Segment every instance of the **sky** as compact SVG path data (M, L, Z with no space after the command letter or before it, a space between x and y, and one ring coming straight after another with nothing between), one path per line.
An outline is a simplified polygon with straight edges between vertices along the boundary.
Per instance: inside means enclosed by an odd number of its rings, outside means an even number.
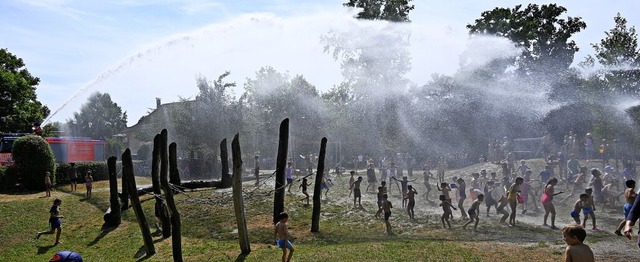
M259 0L246 1L234 0L125 0L103 1L69 0L2 0L0 4L0 47L23 59L27 69L41 80L37 88L38 100L50 108L53 114L49 121L64 122L80 109L90 94L97 91L110 94L113 100L127 112L129 127L155 107L155 97L161 98L163 103L178 101L182 98L192 98L197 93L196 78L203 77L213 80L226 71L232 72L227 81L238 83L235 93L240 94L246 78L255 78L255 72L265 65L292 76L302 75L321 91L325 91L341 82L340 63L324 52L321 37L332 31L345 32L360 32L368 30L404 30L409 33L412 69L406 76L417 86L428 82L432 74L453 74L458 68L460 55L467 50L488 50L486 56L500 51L500 45L469 40L465 26L480 17L481 12L498 7L511 7L530 2L461 0L453 1L413 1L415 8L410 14L411 24L398 26L380 22L363 22L353 19L354 11L343 7L344 0L275 0L271 1ZM640 9L640 1L555 1L569 10L563 16L582 17L588 27L573 37L580 48L574 61L579 62L594 51L589 44L598 42L614 26L613 17L619 12L627 19L629 26L640 26L640 17L633 12ZM551 3L546 1L531 1L538 4Z

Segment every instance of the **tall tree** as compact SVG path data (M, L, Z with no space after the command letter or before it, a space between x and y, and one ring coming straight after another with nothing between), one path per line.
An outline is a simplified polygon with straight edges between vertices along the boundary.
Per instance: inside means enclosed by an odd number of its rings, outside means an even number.
M384 20L394 22L410 22L408 16L410 11L414 9L414 5L410 5L411 0L350 0L342 5L353 8L361 8L362 10L357 14L356 18L360 19L375 20Z
M86 103L81 106L80 112L74 113L74 118L67 121L67 123L71 128L76 136L84 136L99 139L109 139L126 128L127 119L127 115L118 104L112 101L110 95L107 93L96 92L91 95Z
M625 94L631 94L636 95L640 94L640 70L636 68L640 65L640 49L638 46L638 36L635 27L627 27L627 20L618 13L614 19L615 23L615 27L605 33L606 37L597 43L591 45L595 50L595 56L598 63L606 68L603 72L605 81L609 91L616 91Z
M559 18L563 13L567 12L567 8L554 4L542 5L530 4L524 8L520 4L512 8L502 8L498 7L490 11L482 12L481 17L472 24L468 24L467 28L471 34L485 34L506 37L523 49L521 56L514 59L519 73L526 75L554 74L566 70L572 64L575 54L579 49L575 42L569 39L575 34L586 28L586 23L579 17Z
M36 92L36 88L39 83L39 78L32 76L26 68L23 60L10 53L7 49L0 49L0 132L31 132L32 127L41 123L44 118L50 113L49 109L37 100Z

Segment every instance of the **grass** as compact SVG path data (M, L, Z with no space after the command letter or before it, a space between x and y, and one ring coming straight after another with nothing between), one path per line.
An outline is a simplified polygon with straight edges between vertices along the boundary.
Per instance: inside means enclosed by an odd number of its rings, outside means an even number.
M394 213L392 223L396 234L391 236L384 235L384 222L373 219L372 205L364 205L369 211L352 209L348 201L332 200L341 197L346 197L346 186L338 179L330 195L331 200L322 205L320 233L310 233L312 209L301 205L299 195L286 195L286 208L291 217L289 228L294 238L294 261L520 261L524 258L536 261L557 261L563 256L559 245L557 233L526 225L510 228L482 222L480 231L476 232L455 228L451 230L442 230L438 214L417 216L417 220L409 221L404 214ZM12 195L0 195L0 199L12 199L0 203L0 253L4 261L46 261L58 250L73 250L78 252L88 261L172 261L171 239L163 239L157 233L154 237L157 254L145 258L142 237L132 209L123 212L123 223L115 229L102 229L102 215L109 205L108 181L95 182L92 200L84 200L84 187L79 185L80 192L69 192L67 188L53 192L53 198L39 198L43 193ZM238 259L240 254L233 207L229 190L217 190L207 189L177 195L176 200L181 213L183 253L185 261L232 261ZM271 219L273 197L261 189L245 196L246 215L252 252L242 259L246 261L274 261L280 259L281 251L275 247ZM43 235L40 240L34 240L35 231L48 230L48 210L54 197L62 199L61 214L65 215L62 238L63 244L56 246L51 245L54 241L53 235ZM153 209L154 199L148 196L142 196L143 206L149 225L154 225ZM148 180L139 177L138 184L149 184ZM254 187L245 183L247 192Z

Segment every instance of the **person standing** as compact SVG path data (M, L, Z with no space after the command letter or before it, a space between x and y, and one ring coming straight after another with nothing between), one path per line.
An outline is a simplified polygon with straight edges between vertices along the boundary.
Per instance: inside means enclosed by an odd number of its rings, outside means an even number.
M257 186L259 185L259 181L260 163L259 156L257 155L255 155L254 160L254 172L255 182L255 186Z
M76 191L77 189L77 181L78 177L77 172L77 167L75 163L70 163L69 177L71 185L71 191Z

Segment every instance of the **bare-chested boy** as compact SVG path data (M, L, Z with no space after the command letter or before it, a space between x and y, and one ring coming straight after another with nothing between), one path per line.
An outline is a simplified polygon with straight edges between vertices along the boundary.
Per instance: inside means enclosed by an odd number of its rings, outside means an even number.
M358 179L354 182L352 183L350 187L353 188L353 192L354 200L353 199L354 204L354 208L358 208L357 207L362 208L361 201L361 191L360 186L363 179L361 178L363 177L358 177ZM356 200L358 205L356 206Z
M637 196L635 192L635 186L636 182L633 180L627 180L625 183L626 187L624 195L625 195L625 203L623 207L624 217L624 218L615 232L615 234L621 236L623 235L621 231L626 224L626 219L632 207Z
M594 255L592 251L589 246L583 243L586 238L586 231L581 226L577 225L569 225L571 226L564 227L562 231L564 240L568 245L565 251L565 261L586 262L591 262L595 261Z
M290 236L287 227L286 223L288 222L289 215L285 212L279 213L279 222L276 223L274 233L276 241L277 246L283 250L282 259L283 262L290 262L294 252L294 248L289 240ZM287 249L290 251L287 257Z
M509 212L505 209L506 207L509 203L508 199L503 194L500 199L498 201L499 204L496 209L496 212L503 215L501 219L500 218L500 223L505 224L507 219L509 216Z
M472 205L467 211L468 214L470 219L467 223L464 224L463 228L466 229L466 226L472 223L473 222L475 222L474 226L474 230L476 230L479 222L480 205L483 201L484 200L484 196L483 194L479 194L476 199L476 200L473 201Z
M384 202L383 195L385 194L384 191L384 187L380 186L379 188L378 186L377 200L378 210L375 215L375 219L379 219L381 214L382 214L382 203Z
M306 205L309 205L309 194L307 193L307 189L309 185L311 185L312 184L307 182L307 177L303 178L302 182L299 187L300 188L302 189L302 192L305 196L306 197L301 200L306 200Z
M588 196L587 200L586 201L582 201L582 209L584 217L583 221L582 222L582 227L585 228L587 219L590 217L592 218L592 230L599 230L596 225L596 219L594 211L596 210L594 199L593 194L592 196L593 190L590 188L586 188L585 192Z
M405 199L408 200L407 209L408 214L410 219L414 219L415 196L415 195L419 193L411 186L413 185L408 185L408 191L405 198L403 200Z
M580 225L581 224L580 219L580 212L583 206L583 202L586 201L588 201L589 197L589 195L582 193L581 195L580 193L579 199L575 202L573 211L570 214L576 223L576 224Z
M443 214L441 218L442 223L444 228L446 229L448 224L448 228L451 229L451 225L449 219L451 217L452 213L451 209L456 210L456 208L446 199L445 195L440 195L439 198L441 202L440 206L443 208Z
M389 221L389 219L391 215L391 208L393 208L392 203L388 200L388 196L387 194L383 194L383 198L382 209L384 212L384 217L386 229L386 233L390 235L394 234L393 233L391 230L391 225Z

